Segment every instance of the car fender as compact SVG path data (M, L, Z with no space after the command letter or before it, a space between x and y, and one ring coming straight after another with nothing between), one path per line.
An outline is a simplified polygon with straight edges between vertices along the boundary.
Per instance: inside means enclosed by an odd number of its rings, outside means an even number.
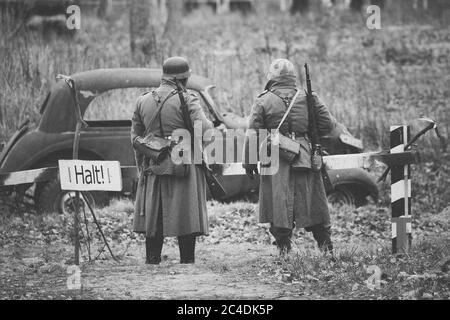
M364 196L371 195L374 199L378 199L379 191L374 177L368 172L360 168L353 168L349 169L327 170L328 174L333 187L343 186L344 185L351 186L355 186L359 189L355 189Z
M67 153L68 149L71 152L73 145L73 133L69 132L55 135L53 134L47 134L36 130L29 132L22 137L6 155L3 163L1 167L1 172L10 172L30 169L34 168L45 160L56 154L63 153L61 152ZM94 155L99 159L104 159L93 150L85 150L80 147L80 152L87 152Z
M29 129L28 122L29 121L27 121L19 127L19 128L4 146L0 153L0 169L2 165L3 165L4 161L17 142L27 133Z

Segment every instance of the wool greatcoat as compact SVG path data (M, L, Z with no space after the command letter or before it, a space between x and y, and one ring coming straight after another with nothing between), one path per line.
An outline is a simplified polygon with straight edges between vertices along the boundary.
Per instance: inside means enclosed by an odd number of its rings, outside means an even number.
M259 223L272 223L274 227L292 229L295 221L295 226L305 228L322 223L329 224L330 220L325 190L321 175L311 170L294 170L284 159L280 158L278 172L273 175L260 175L259 202ZM269 81L264 92L258 96L252 108L249 123L249 129L272 129L276 129L287 109L287 104L281 99L285 97L289 103L296 92L295 76L282 76ZM308 130L308 113L306 101L306 95L302 89L288 117L280 128L280 133L285 135L289 132L295 132L297 137L306 134ZM319 135L324 135L330 132L335 126L335 121L319 98L315 94L314 99L314 107L318 131ZM244 167L248 165L249 153L249 130L244 148Z
M136 160L140 174L137 188L133 226L134 232L145 233L146 237L152 237L156 235L158 214L162 211L163 236L202 235L208 234L208 224L206 202L206 183L204 174L201 168L193 163L189 165L189 173L187 177L159 176L148 174L146 180L144 172L145 160L141 154L135 149ZM162 80L161 84L155 91L162 101L172 92L172 96L165 102L161 112L161 121L165 137L171 135L175 129L186 128L182 116L181 105L178 94L174 94L175 84L169 80ZM138 98L132 119L131 140L134 141L135 136L144 136L144 132L150 126L149 131L160 137L160 128L159 121L150 122L157 109L157 104L152 93L147 93ZM208 120L195 94L184 94L192 122L201 121L203 132L213 127L212 122Z

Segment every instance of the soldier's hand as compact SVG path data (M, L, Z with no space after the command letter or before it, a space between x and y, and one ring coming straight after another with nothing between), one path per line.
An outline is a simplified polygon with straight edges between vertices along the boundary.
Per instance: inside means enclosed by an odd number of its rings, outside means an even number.
M257 174L258 174L258 169L256 164L252 165L246 165L245 168L246 174L249 178L254 179L254 175Z
M224 123L222 123L215 128L217 129L223 133L226 133L227 132L227 128Z

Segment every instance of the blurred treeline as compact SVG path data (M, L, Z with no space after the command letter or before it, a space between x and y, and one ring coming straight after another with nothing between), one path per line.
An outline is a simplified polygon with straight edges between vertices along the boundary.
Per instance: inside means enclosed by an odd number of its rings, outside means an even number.
M195 73L208 77L218 85L217 96L219 104L224 111L234 111L244 116L248 114L255 96L264 87L267 68L272 59L280 57L291 59L298 67L301 74L303 62L308 61L311 66L313 86L339 120L349 127L352 133L363 139L367 149L374 150L388 147L389 124L414 123L413 130L418 130L421 124L414 120L421 115L433 116L440 122L442 135L448 136L450 119L448 105L450 92L449 67L450 51L449 2L441 0L393 1L282 1L276 0L231 2L224 10L224 1L202 4L195 1L151 0L143 1L131 0L81 1L81 30L68 31L64 21L52 18L32 17L32 8L25 13L2 10L0 28L0 138L3 143L11 136L19 124L28 119L35 123L39 118L38 109L58 73L69 74L94 68L113 67L159 67L162 61L170 55L183 55L189 58ZM381 30L369 30L366 26L366 6L372 3L381 6ZM434 158L442 157L442 149L437 139L430 134L421 144Z

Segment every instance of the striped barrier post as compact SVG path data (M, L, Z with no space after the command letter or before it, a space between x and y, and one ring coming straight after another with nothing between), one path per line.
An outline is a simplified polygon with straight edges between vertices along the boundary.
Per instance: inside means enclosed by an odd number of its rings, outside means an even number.
M396 165L391 167L391 218L392 236L392 253L408 253L410 249L412 237L411 216L411 189L410 164ZM405 151L404 149L405 145L409 139L410 133L410 127L405 124L400 126L390 126L390 149L391 154L401 153Z

